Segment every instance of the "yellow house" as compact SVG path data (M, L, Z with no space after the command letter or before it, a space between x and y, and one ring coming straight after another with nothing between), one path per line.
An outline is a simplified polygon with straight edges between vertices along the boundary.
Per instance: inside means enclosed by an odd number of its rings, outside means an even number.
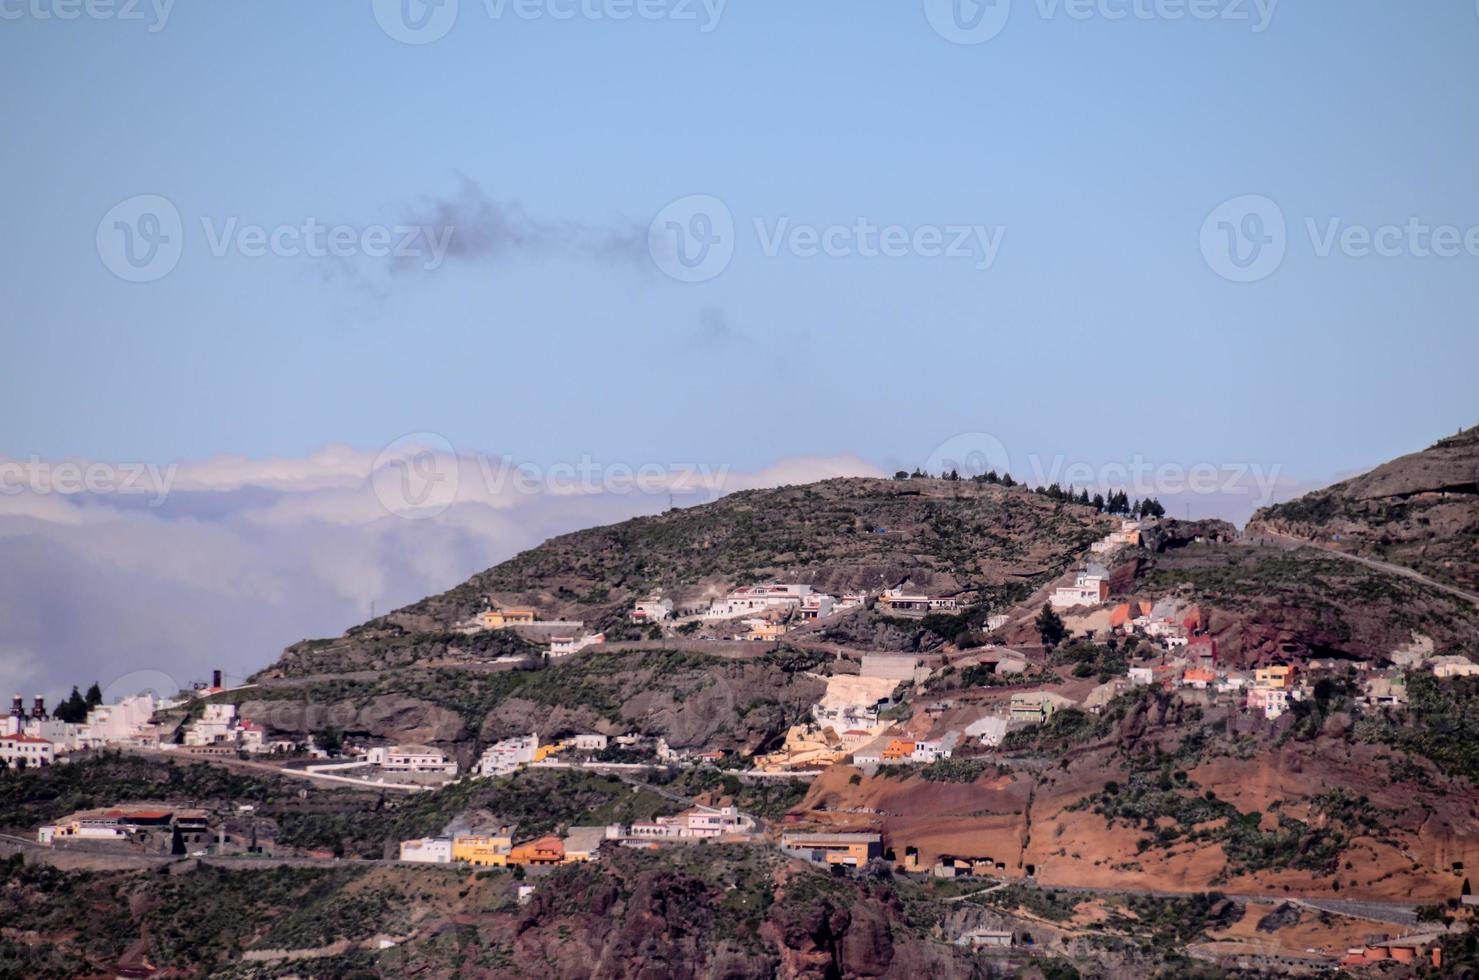
M539 762L558 754L566 748L568 743L561 742L559 743L549 743L537 747L534 754L534 761Z
M513 846L512 835L508 831L493 835L468 835L455 837L453 843L452 858L454 862L463 862L480 866L506 866Z
M535 610L527 608L500 609L495 607L480 614L479 622L483 629L498 629L515 625L527 625L534 624L537 620Z
M754 626L748 635L752 640L769 642L778 640L787 634L787 628L784 624L776 623L762 623Z
M1258 668L1255 672L1255 684L1258 688L1287 690L1291 687L1294 674L1294 668L1287 665L1277 665L1264 668Z

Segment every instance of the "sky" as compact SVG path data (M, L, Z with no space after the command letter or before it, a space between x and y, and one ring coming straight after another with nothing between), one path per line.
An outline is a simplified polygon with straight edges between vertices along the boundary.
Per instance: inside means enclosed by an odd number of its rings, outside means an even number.
M164 0L0 0L0 219L0 462L0 499L5 588L0 604L0 681L59 688L104 663L196 674L219 659L256 668L297 637L338 632L366 614L447 586L551 532L661 509L679 475L707 467L702 492L831 474L990 461L1031 480L1124 485L1171 500L1187 512L1245 519L1254 506L1356 472L1473 424L1479 278L1479 10L1473 0L995 0L471 0L175 5ZM445 511L408 521L371 477L407 446L430 447L435 475L471 471ZM526 493L488 484L488 461L537 473ZM82 491L57 489L65 461L97 471ZM663 476L641 493L611 491L643 466ZM560 474L580 467L595 476L569 494Z

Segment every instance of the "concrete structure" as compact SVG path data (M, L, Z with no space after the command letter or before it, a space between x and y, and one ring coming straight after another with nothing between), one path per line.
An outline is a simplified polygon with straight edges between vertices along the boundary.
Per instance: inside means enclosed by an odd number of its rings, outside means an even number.
M451 838L439 837L404 841L400 843L400 861L423 863L450 863L453 858L453 842Z
M597 860L599 850L606 840L610 839L610 828L602 826L571 826L562 842L566 863L579 863Z
M914 655L882 654L865 654L861 658L860 676L866 678L878 678L902 682L919 683L928 677L929 672L920 658Z
M1446 679L1458 677L1466 677L1479 675L1479 664L1470 661L1467 657L1456 655L1434 657L1429 663L1430 668L1435 676L1441 679Z
M609 741L608 737L601 734L591 733L577 735L571 740L574 748L580 751L601 751L607 748Z
M965 737L977 739L983 746L994 747L999 746L1008 729L1008 719L1000 716L988 716L971 723L964 731Z
M479 760L478 771L481 776L500 776L510 774L534 761L539 747L537 734L531 734L502 740L487 748Z
M876 833L784 833L781 840L782 849L791 855L822 864L861 867L871 860L882 856L882 836Z

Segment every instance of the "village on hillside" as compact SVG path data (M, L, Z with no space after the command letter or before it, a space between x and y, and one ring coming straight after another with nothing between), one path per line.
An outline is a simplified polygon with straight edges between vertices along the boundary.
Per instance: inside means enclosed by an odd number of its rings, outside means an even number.
M617 776L640 788L654 772L712 769L749 780L809 781L834 766L852 767L865 778L891 771L953 774L1028 763L1035 734L1089 721L1151 690L1200 710L1218 710L1249 731L1276 724L1300 702L1322 697L1330 684L1352 685L1356 704L1378 709L1405 705L1409 672L1424 671L1439 679L1479 675L1479 665L1459 656L1434 657L1432 643L1418 636L1385 664L1328 658L1239 669L1227 662L1196 603L1173 598L1112 597L1110 566L1121 549L1136 548L1153 520L1126 519L1089 549L1085 562L1023 604L979 616L987 643L925 654L835 649L830 671L816 674L824 692L779 743L746 759L721 750L675 748L660 736L582 731L531 732L487 743L468 767L434 744L386 744L350 738L283 737L240 712L219 670L209 684L165 698L149 692L91 706L76 722L53 717L39 696L28 707L20 694L0 724L0 761L13 768L53 766L101 749L223 764L251 763L321 785L415 794L473 781L511 779L525 772L586 772ZM719 842L764 844L821 867L856 870L882 858L902 873L940 879L1032 880L1037 868L1010 865L1004 853L945 853L935 844L886 837L863 813L831 826L767 821L723 797L650 819L568 826L563 833L522 834L512 825L463 825L397 842L399 863L543 869L599 860L611 848L659 849ZM902 620L957 614L968 605L961 595L930 594L905 582L875 591L829 595L803 583L769 582L736 587L700 608L679 609L659 592L634 603L627 619L647 637L691 644L738 644L739 652L816 642L817 628L863 611ZM34 829L37 845L80 853L332 859L334 855L277 844L250 805L225 813L140 800L72 814ZM489 598L482 613L456 626L462 635L509 629L542 644L545 660L614 656L622 647L577 621L543 621L535 608L503 606ZM1427 955L1432 943L1383 941L1346 957ZM1063 660L1079 640L1113 652L1113 660ZM985 930L968 942L1011 947L1013 934ZM1002 636L1039 632L1038 644L1007 644Z

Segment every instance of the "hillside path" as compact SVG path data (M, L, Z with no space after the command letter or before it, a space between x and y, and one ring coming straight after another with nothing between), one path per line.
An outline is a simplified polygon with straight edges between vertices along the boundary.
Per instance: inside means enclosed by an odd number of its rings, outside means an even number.
M1245 538L1247 543L1255 546L1266 539L1280 546L1288 545L1291 549L1303 546L1315 548L1325 553L1364 565L1371 568L1410 579L1479 606L1479 595L1454 586L1434 580L1413 569L1361 555L1346 552L1317 541L1307 540L1269 530L1261 530L1258 534Z

